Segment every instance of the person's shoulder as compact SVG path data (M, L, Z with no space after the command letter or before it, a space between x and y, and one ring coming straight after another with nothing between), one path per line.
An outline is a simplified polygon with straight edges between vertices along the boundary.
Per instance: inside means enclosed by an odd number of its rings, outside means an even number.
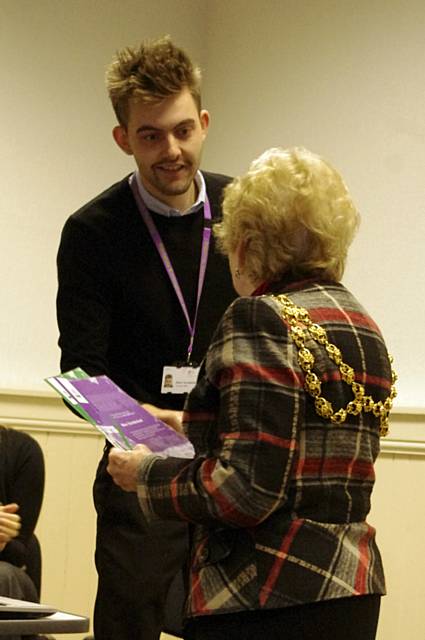
M130 220L136 218L137 209L127 176L99 194L68 217L64 224L62 238L74 237L74 233L79 237L88 233L92 236L99 237L109 237L117 232L120 227L127 227Z
M231 362L241 357L250 357L254 354L259 354L259 350L264 349L266 344L277 341L282 342L287 334L287 330L281 318L265 296L237 297L229 306L225 312L213 337L208 353L206 367L208 377L213 381L216 370L223 367L223 362L227 366L231 366Z
M231 177L221 174L201 171L205 181L207 195L210 203L213 217L215 220L219 220L222 214L221 210L221 206L223 198L223 192L226 186L232 179Z
M352 331L356 327L376 333L381 335L381 330L373 318L353 293L341 282L316 279L315 280L298 283L296 287L285 291L286 296L296 305L306 309L317 324L326 323L328 328L332 327Z
M205 180L206 188L209 195L213 192L221 193L223 189L232 179L232 177L222 174L204 171L201 171L202 174Z
M261 329L278 330L282 330L282 322L277 309L270 296L242 296L235 299L228 307L223 317L223 322L231 326L235 330L257 331Z
M0 439L2 446L6 447L9 453L13 452L24 451L28 452L29 451L37 454L41 453L41 447L35 438L26 432L7 427L1 426L0 429Z
M269 314L270 308L274 308L273 299L271 295L253 295L249 296L238 296L229 306L229 311L231 308L233 313L245 313L245 312L261 314Z
M88 221L117 215L120 211L124 210L133 204L133 199L127 176L109 187L86 203L71 215L69 219L76 220L81 220Z
M344 286L341 282L316 279L311 281L307 280L292 290L285 291L286 294L296 305L308 308L332 308L339 309L343 315L346 310L364 310L359 302L352 292Z

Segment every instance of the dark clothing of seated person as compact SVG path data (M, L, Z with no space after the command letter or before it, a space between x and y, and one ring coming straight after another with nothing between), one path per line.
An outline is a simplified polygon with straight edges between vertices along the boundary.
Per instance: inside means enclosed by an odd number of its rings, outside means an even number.
M44 488L44 460L42 451L36 440L26 433L0 425L0 537L2 536L0 543L0 595L20 599L37 602L40 596L40 579L41 563L38 544L34 531L39 515L42 503ZM6 513L17 513L15 517L20 518L20 529L15 537L10 537L7 533Z
M358 214L341 177L329 163L305 149L270 149L253 162L247 174L227 185L223 203L223 221L215 228L222 250L228 255L234 286L240 297L228 307L212 340L196 385L187 398L183 416L184 428L196 451L194 460L158 457L146 447L124 452L114 448L110 451L108 470L117 484L127 491L136 491L146 521L186 520L191 526L191 558L188 570L185 638L192 640L283 640L374 640L376 633L381 595L385 593L384 571L374 529L367 520L375 477L374 466L395 394L395 376L382 334L373 319L341 281L350 244L358 225Z

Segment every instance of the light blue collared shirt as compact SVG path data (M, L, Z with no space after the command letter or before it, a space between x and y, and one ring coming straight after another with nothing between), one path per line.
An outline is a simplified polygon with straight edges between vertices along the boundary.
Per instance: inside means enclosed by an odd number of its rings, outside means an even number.
M142 199L148 209L166 217L179 217L196 212L204 205L206 198L206 188L205 181L201 172L198 170L194 178L198 193L195 203L187 210L183 212L177 209L173 208L157 199L148 192L142 183L139 170L135 170L135 175L139 192Z

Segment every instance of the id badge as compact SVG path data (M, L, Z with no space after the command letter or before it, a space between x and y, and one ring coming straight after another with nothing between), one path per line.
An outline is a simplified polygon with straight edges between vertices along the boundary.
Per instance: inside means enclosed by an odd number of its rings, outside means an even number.
M164 366L163 371L162 378L161 393L169 393L180 394L189 393L195 386L199 372L200 366L181 365L183 366Z

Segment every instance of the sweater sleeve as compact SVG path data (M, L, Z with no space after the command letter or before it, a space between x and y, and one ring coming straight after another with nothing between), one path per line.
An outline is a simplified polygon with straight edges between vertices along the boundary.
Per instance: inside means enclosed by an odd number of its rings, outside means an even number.
M65 371L80 366L91 375L108 374L108 361L107 354L111 315L111 289L107 284L108 257L106 244L92 226L86 225L78 218L72 216L66 223L63 230L57 258L58 277L57 316L60 335L59 344L61 351L61 370Z
M216 333L206 359L206 376L199 381L188 403L189 432L191 421L196 422L196 428L207 432L202 440L209 443L192 461L152 460L141 472L138 496L146 517L177 518L200 523L218 521L230 527L251 527L262 521L285 503L292 469L297 452L297 437L304 414L304 394L302 377L294 363L294 351L292 343L288 342L286 329L276 311L259 298L240 298L229 307ZM195 403L196 410L191 416L190 409Z

